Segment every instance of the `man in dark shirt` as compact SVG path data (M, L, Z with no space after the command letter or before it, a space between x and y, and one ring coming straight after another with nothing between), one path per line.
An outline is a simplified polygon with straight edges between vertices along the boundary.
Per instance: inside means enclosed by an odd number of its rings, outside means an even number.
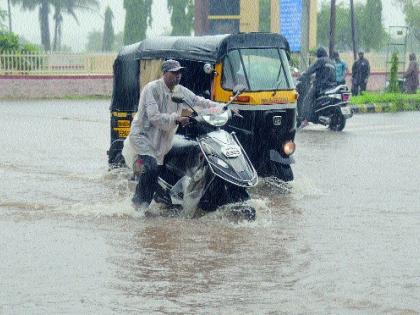
M413 52L409 55L409 59L410 61L409 66L407 70L404 74L404 78L406 79L405 84L405 91L408 93L415 94L419 85L419 66L416 60L416 56Z
M353 95L357 95L362 92L367 90L366 89L369 75L370 75L370 66L369 62L365 57L364 59L364 54L363 52L359 52L358 57L359 55L359 59L355 62L354 63L352 67L352 93Z

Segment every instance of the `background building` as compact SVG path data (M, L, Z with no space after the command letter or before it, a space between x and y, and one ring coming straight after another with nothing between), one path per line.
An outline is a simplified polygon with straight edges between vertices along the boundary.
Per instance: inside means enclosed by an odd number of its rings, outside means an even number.
M222 34L244 32L255 32L260 30L260 1L256 0L195 0L195 35L207 35ZM291 44L292 50L298 52L302 51L306 52L310 49L316 47L316 36L317 0L270 0L270 28L271 32L281 33L288 39Z
M195 0L195 35L205 35L222 34L244 32L254 32L259 30L259 1L251 0Z

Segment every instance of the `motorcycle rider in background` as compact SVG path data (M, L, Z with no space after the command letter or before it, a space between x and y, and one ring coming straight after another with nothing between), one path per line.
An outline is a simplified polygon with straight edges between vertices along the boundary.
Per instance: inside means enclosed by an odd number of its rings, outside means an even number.
M316 98L323 90L327 89L336 85L336 71L334 62L329 58L326 49L320 46L316 51L317 60L305 71L304 75L309 77L313 74L315 74L315 79L304 99L303 104L300 115L305 119L302 122L300 127L303 128L307 126L313 111L313 107Z

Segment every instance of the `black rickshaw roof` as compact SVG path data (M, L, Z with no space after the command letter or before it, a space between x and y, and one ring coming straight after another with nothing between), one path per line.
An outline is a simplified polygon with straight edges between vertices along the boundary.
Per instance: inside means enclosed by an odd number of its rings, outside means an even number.
M255 32L256 33L246 33L202 36L161 36L146 39L139 43L124 47L117 58L123 59L166 59L170 58L177 59L192 60L214 62L221 60L229 51L239 48L253 48L278 47L289 52L289 45L286 39L280 34Z

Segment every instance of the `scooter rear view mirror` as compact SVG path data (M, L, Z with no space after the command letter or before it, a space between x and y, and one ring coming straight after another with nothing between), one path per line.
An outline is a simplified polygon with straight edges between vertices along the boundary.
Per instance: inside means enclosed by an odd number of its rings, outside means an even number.
M240 84L236 85L235 85L233 89L233 95L236 95L241 93L247 88L243 85Z

